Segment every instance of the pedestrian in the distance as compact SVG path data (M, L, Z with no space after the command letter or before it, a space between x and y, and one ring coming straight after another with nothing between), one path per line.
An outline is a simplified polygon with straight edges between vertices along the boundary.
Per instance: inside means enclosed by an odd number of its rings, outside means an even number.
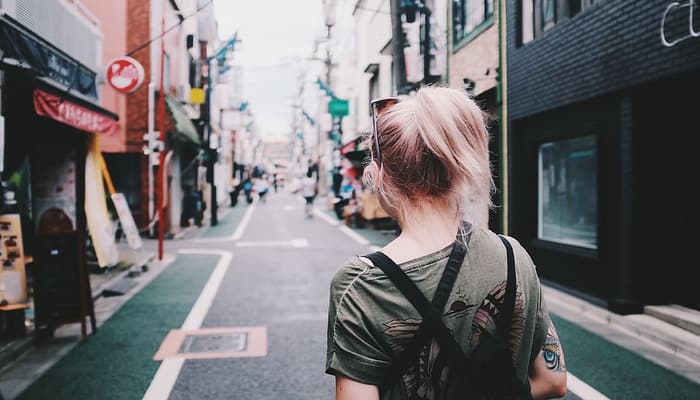
M304 197L305 201L305 214L307 218L313 218L313 204L316 196L318 192L318 188L317 181L313 177L313 172L310 168L305 176L302 180L301 185L302 196Z
M462 91L430 86L407 98L372 101L371 160L365 171L366 181L378 195L382 207L401 223L401 234L380 251L348 259L333 278L330 290L326 372L336 377L336 399L519 399L564 397L566 390L566 373L562 348L547 310L534 264L527 252L515 239L500 236L488 230L487 222L493 184L489 161L488 134L484 115L475 102Z
M267 175L264 175L258 179L255 183L254 188L255 192L258 194L258 198L261 203L266 203L266 196L269 191L269 183Z
M253 201L252 193L253 189L253 184L250 178L251 177L246 177L243 182L242 185L247 204L251 204Z

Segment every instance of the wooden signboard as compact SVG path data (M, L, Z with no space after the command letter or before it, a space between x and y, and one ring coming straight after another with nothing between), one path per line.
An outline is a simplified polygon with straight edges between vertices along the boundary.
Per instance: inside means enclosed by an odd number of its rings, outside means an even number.
M19 214L6 214L0 216L0 301L4 300L9 304L23 304L27 303L27 292L25 262L25 256L23 248L22 233Z
M82 340L87 337L86 317L90 317L92 332L96 330L94 307L86 265L85 254L84 234L78 231L50 234L37 234L34 258L33 271L36 314L36 331L38 336L51 336L56 328L63 324L81 322Z

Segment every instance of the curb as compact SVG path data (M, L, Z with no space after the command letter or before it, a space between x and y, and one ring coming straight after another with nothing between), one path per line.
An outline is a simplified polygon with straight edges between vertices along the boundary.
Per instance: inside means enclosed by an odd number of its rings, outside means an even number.
M542 289L549 311L592 333L601 336L598 332L590 328L605 329L615 334L602 336L614 344L627 349L663 367L674 370L689 379L700 384L700 348L700 337L661 320L645 314L620 315L542 283Z

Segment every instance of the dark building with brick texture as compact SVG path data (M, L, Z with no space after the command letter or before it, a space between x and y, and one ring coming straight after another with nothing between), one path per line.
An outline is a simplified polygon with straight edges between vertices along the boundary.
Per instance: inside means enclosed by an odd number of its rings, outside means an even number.
M698 203L698 170L691 141L699 126L697 96L700 92L700 25L700 8L695 1L644 0L635 2L624 0L506 0L507 127L509 168L508 205L510 231L531 253L542 278L621 313L640 312L643 305L673 303L698 308L700 304L695 274Z

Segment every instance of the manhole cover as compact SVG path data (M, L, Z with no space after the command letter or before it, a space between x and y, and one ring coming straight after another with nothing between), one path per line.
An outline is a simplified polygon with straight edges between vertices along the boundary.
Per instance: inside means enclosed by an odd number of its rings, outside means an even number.
M184 339L180 347L180 353L204 353L227 352L241 352L247 350L247 332L234 332L232 333L211 334L201 335L187 335Z
M203 359L226 358L259 357L264 357L267 353L267 332L266 327L261 327L204 328L195 330L171 330L163 341L158 351L154 356L154 360L163 360L167 358Z

